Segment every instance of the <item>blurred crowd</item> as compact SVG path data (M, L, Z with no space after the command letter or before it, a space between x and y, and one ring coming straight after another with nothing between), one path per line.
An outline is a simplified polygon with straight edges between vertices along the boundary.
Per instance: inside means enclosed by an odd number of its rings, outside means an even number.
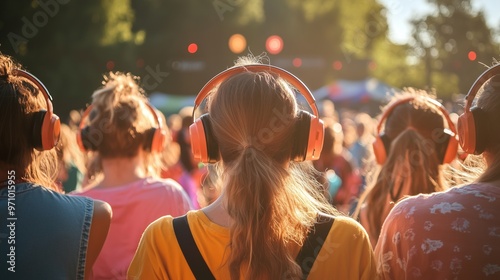
M491 170L497 162L495 151L497 147L492 141L482 142L479 137L497 139L498 134L479 127L481 121L490 125L495 107L484 106L489 113L474 113L477 138L473 139L472 149L460 133L470 122L458 111L453 111L453 104L442 105L433 93L414 89L404 89L381 108L381 114L376 116L346 108L338 108L329 100L317 100L320 122L324 127L321 154L314 160L307 158L304 164L314 168L308 174L315 178L320 193L338 215L348 217L366 232L369 254L373 254L378 275L385 279L414 279L427 274L425 266L429 266L440 276L446 275L448 265L455 276L477 270L467 266L468 258L479 257L480 253L453 239L445 239L447 232L471 233L484 229L491 234L482 241L477 241L483 253L497 254L499 241L489 241L499 237L498 208L480 200L485 197L494 202L499 197L475 187L499 181L498 174ZM140 257L148 256L147 227L166 215L178 218L192 210L207 209L224 194L228 178L234 178L234 170L224 164L234 159L226 157L217 164L211 157L213 143L207 138L208 160L198 160L199 151L193 151L192 138L195 106L182 108L178 113L167 116L150 104L138 78L128 73L112 72L105 75L101 86L92 93L92 103L86 108L76 109L60 121L51 110L50 96L33 76L25 76L9 58L2 56L0 63L0 92L8 102L17 102L35 113L45 112L44 106L50 107L46 114L52 118L50 131L60 139L54 141L53 165L40 165L31 159L51 149L45 147L46 121L42 116L40 145L24 143L21 136L2 142L2 170L14 169L19 174L25 173L14 182L29 190L36 184L44 185L60 203L67 197L83 203L90 203L87 198L102 202L103 216L106 234L96 242L102 245L102 250L90 258L93 268L90 275L95 279L126 279L130 264L134 260L133 271L140 274ZM493 224L472 224L472 216L458 216L451 220L441 217L435 221L436 213L455 215L464 209L480 213L480 219ZM239 143L242 147L226 149L225 153L251 150L257 158L268 151L251 143ZM428 261L411 257L422 251L428 255L442 247L447 250ZM500 262L481 268L487 276L500 274ZM473 195L476 203L470 206L456 197L460 195ZM480 104L500 103L497 97L480 97ZM91 233L88 218L82 220L83 235ZM27 92L44 91L44 96L34 94L31 101L29 94L15 89L25 87ZM440 223L452 227L434 235ZM489 82L490 91L500 91L494 82ZM2 129L6 129L7 115L2 115ZM27 146L18 152L13 143ZM29 170L39 168L48 177ZM284 165L285 172L295 172L288 165ZM15 157L24 157L29 160L18 162ZM466 186L460 191L452 188L459 185ZM236 216L237 211L231 208L229 213ZM486 161L477 156L484 152ZM210 106L212 116L217 108ZM374 275L356 278L371 279ZM200 110L207 114L207 109L201 106ZM480 122L475 114L482 114ZM240 164L254 164L251 160ZM454 252L451 257L443 253Z

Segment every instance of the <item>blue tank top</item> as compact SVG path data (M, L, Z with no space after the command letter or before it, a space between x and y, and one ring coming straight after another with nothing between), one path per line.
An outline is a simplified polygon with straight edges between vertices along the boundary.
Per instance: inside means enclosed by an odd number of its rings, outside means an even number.
M71 196L57 193L44 187L27 183L15 184L15 189L11 186L0 188L0 279L84 279L84 275L87 247L93 212L93 200L83 197Z

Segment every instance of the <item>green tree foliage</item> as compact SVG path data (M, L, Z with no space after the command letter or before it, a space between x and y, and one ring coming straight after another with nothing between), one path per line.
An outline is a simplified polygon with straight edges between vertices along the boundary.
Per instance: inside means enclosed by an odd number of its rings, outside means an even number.
M374 49L372 57L373 63L371 75L397 88L414 87L420 88L423 83L423 78L420 74L424 70L420 67L408 67L408 63L407 58L409 50L408 45L399 45L382 42Z
M414 40L413 49L413 55L419 58L419 62L425 66L426 85L434 87L443 98L448 98L454 93L460 93L465 94L479 74L485 70L485 66L480 63L491 65L494 57L498 55L499 47L493 38L493 33L487 25L483 13L472 9L470 0L428 0L435 8L435 13L413 21L414 30L413 35Z
M100 85L101 75L109 70L117 70L131 72L142 77L143 85L149 93L157 91L177 94L194 95L213 75L230 66L239 56L251 53L258 55L266 51L265 43L270 34L283 37L284 48L278 55L268 54L270 62L283 67L298 75L313 91L334 79L363 79L369 76L374 76L394 86L401 88L408 86L423 88L429 84L444 93L463 91L482 68L477 61L489 63L498 50L485 23L483 13L471 11L469 1L447 0L430 0L438 12L416 21L415 41L412 45L395 45L387 39L387 24L385 8L375 0L208 0L108 0L104 1L33 0L29 1L0 1L0 51L13 56L44 81L53 95L57 113L64 118L71 109L82 108L89 102L92 91ZM247 42L246 50L238 55L228 49L228 38L237 33L244 35ZM478 58L473 63L467 59L467 53L472 50L476 51ZM196 44L197 50L192 53L187 52L189 44ZM431 45L426 45L425 34L430 40Z
M101 75L107 71L107 62L109 68L114 65L114 69L126 69L130 63L129 58L134 55L136 43L140 43L141 32L132 32L134 13L128 0L84 1L56 0L43 0L39 1L0 1L0 51L5 54L11 55L44 82L53 96L56 113L64 120L71 109L82 109L89 100L91 93L100 85Z
M132 2L136 15L134 30L146 30L145 42L139 49L138 55L144 60L146 65L160 67L170 75L160 83L154 84L153 90L182 94L195 94L211 76L232 65L237 56L251 52L256 55L266 52L265 41L271 35L280 35L284 40L284 49L279 55L268 54L270 62L285 67L300 76L313 89L324 85L327 81L346 73L347 78L357 79L366 76L366 65L355 61L369 59L378 42L386 41L387 26L386 17L379 12L384 8L375 1L321 0L275 0L271 1L255 0L227 0L201 1L196 0L170 1L150 0L144 1L136 0ZM232 54L228 48L228 40L231 35L237 33L244 34L248 43L246 51L241 54ZM187 64L202 60L204 69L200 72L178 72L179 62ZM334 60L343 60L345 71L336 71L331 68ZM196 43L199 50L194 54L189 54L186 47L191 43ZM302 59L302 67L294 67L291 62L296 58ZM147 75L148 71L143 69L140 76Z

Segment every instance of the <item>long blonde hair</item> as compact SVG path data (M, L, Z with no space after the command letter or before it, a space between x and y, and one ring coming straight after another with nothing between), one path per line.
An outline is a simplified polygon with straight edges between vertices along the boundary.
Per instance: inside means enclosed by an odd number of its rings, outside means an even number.
M23 77L16 76L13 72L16 69L22 69L20 65L15 63L11 57L0 54L0 167L3 169L14 170L16 174L16 179L20 179L41 185L51 189L58 190L54 182L57 174L57 157L54 149L43 151L34 150L33 137L33 133L40 133L33 131L34 122L33 116L36 111L47 110L43 96L39 89L30 81Z
M244 72L235 75L224 81L208 100L210 121L220 149L222 174L227 210L234 222L230 228L231 239L228 263L232 279L239 279L242 274L247 279L280 279L284 277L300 278L302 272L289 249L292 244L301 245L311 225L315 222L318 212L335 213L335 211L318 191L319 185L314 176L314 170L310 163L290 163L298 107L292 91L286 82L274 74L263 72L256 73Z
M446 143L441 143L436 137L436 131L442 131L445 127L444 117L436 106L427 100L432 97L425 92L408 89L408 91L396 97L385 107L384 111L400 100L410 97L415 97L412 101L401 104L394 108L387 118L385 124L385 134L391 142L385 163L378 169L368 176L368 188L360 197L354 217L358 218L362 207L366 207L366 214L369 234L372 239L376 240L379 236L382 224L392 205L406 196L422 193L429 193L443 190L447 188L443 175L441 163L446 149ZM388 209L387 200L389 196L391 204Z

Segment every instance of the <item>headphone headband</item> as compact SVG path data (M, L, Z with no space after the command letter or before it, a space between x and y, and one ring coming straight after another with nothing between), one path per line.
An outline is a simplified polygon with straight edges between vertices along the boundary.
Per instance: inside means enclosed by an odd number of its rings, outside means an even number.
M49 93L49 92L42 82L36 77L32 74L26 71L19 69L14 69L13 72L14 75L26 78L28 80L37 86L37 87L42 93L44 97L46 105L47 105L47 111L53 113L52 97Z
M500 63L495 65L488 69L478 77L471 87L469 91L465 97L466 102L465 106L464 111L466 111L470 110L473 101L480 88L484 85L484 83L494 76L500 74Z
M240 73L249 72L262 72L273 73L287 82L297 90L306 100L312 110L313 114L299 109L299 111L295 125L294 138L290 154L291 160L296 161L313 160L318 158L323 147L324 129L323 121L319 118L319 114L314 97L305 84L295 76L289 72L283 69L272 65L250 64L251 65L238 66L230 68L220 73L215 76L205 84L196 97L192 115L193 121L189 128L193 156L195 159L205 163L210 163L217 162L220 158L220 154L217 140L214 134L208 114L203 115L196 120L195 113L197 108L213 89L229 77Z
M377 136L373 144L373 150L377 161L381 166L385 162L390 149L390 140L385 134L381 134L381 130L382 124L386 122L386 120L392 111L398 106L404 103L407 103L418 98L424 98L428 102L432 104L438 108L447 121L448 127L443 129L443 133L448 136L446 148L440 159L442 163L451 163L456 157L458 144L457 135L457 130L447 111L441 103L427 96L417 96L413 97L410 97L399 100L392 104L386 109L378 123L377 130Z
M449 114L445 107L439 102L429 97L425 96L421 96L419 97L410 97L399 100L394 103L387 109L385 111L380 119L378 124L377 127L377 134L380 134L381 129L383 124L393 110L400 105L404 103L408 103L418 98L425 98L425 100L431 103L437 107L445 118L447 122L448 126L448 128L453 134L454 137L457 133L455 126L449 115Z
M214 87L218 85L228 78L236 74L246 72L268 72L276 74L296 88L307 101L314 115L319 119L319 112L313 95L305 84L293 74L279 67L271 65L253 64L238 66L232 67L220 73L215 76L205 84L196 97L193 112L193 121L195 118L195 112L197 108Z

